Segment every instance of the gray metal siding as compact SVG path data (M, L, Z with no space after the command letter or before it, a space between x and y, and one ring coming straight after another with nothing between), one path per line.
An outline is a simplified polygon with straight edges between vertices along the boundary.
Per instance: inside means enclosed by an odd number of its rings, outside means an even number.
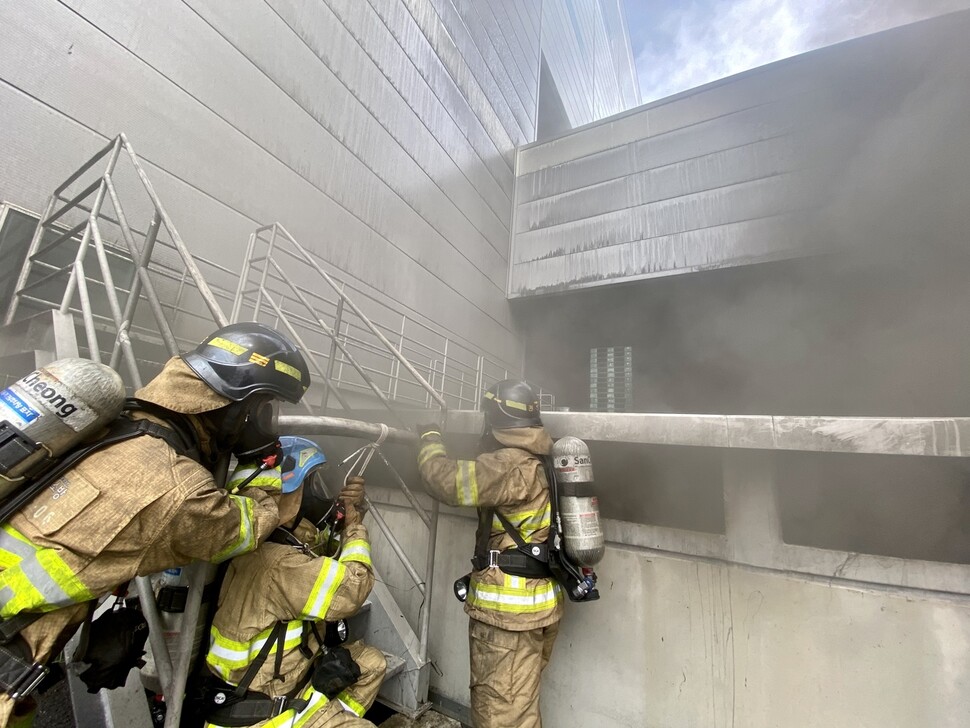
M123 130L149 166L149 174L192 250L238 270L245 240L254 225L279 220L333 267L505 360L515 362L519 351L505 300L514 147L534 138L534 106L521 103L535 93L538 60L530 79L521 68L501 86L491 76L489 59L508 52L504 40L485 31L479 14L445 0L440 2L247 0L224 5L191 0L184 2L41 0L0 6L0 142L7 158L0 179L0 197L37 210L51 189L108 138ZM490 8L489 22L513 27L523 10L499 2Z
M839 249L849 228L864 236L878 224L878 191L894 196L920 174L918 148L929 158L963 143L964 135L948 121L970 112L970 102L959 83L956 70L970 61L963 33L970 32L970 13L961 13L853 41L748 72L594 124L559 138L520 149L517 162L516 208L509 290L512 297L807 255ZM917 161L917 166L901 163L900 148ZM926 186L912 186L915 194L927 194Z

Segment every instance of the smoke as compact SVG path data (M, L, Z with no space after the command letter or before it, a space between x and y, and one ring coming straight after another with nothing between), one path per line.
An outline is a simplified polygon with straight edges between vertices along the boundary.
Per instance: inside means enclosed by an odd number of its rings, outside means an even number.
M798 260L685 275L587 291L518 304L529 333L528 376L556 392L558 404L587 409L589 347L630 345L634 346L634 399L637 411L856 416L970 416L970 285L970 204L970 89L963 78L970 65L970 12L962 12L800 60L802 70L817 75L813 94L798 100L806 115L793 140L804 163L802 210L785 218L786 233L799 240L807 257ZM786 540L811 545L942 561L970 562L970 530L962 516L970 502L970 468L961 462L916 458L805 455L779 457L779 486ZM609 492L646 522L696 528L723 513L717 488L692 500L693 515L658 494L650 480L624 497L618 484ZM662 467L651 475L665 490L683 475ZM616 467L619 472L643 473L642 463L630 461ZM652 513L637 507L651 491Z

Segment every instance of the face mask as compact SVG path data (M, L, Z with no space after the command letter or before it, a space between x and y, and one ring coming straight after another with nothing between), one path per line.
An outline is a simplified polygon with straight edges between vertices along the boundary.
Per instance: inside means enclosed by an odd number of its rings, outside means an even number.
M278 430L278 402L274 400L263 400L247 413L241 430L231 448L233 454L241 461L257 459L276 450L278 446L279 435Z

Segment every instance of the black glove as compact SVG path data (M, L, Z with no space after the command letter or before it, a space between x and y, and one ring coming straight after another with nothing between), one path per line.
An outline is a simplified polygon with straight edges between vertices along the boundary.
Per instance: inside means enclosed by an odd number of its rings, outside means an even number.
M86 652L80 660L90 665L79 676L87 686L88 693L97 693L101 688L114 689L124 685L131 669L143 667L145 663L142 657L149 630L147 622L140 610L125 607L107 612L92 622Z
M421 437L430 432L441 433L441 426L436 423L430 423L426 424L415 425L415 432Z
M340 692L358 681L361 675L361 670L347 649L343 647L333 647L319 657L312 673L311 680L314 689L332 699L337 696Z

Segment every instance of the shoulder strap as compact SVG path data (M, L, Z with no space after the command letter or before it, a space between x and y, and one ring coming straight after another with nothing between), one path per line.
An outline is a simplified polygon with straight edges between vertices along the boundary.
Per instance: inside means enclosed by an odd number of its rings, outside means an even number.
M488 543L490 538L492 521L494 509L490 507L483 507L478 509L479 522L476 534L476 542L472 562L473 566L477 569L476 562L480 563L484 559L487 563L488 547Z
M4 523L46 487L53 483L67 471L95 452L120 442L142 435L147 435L162 439L179 453L198 461L198 449L193 441L187 438L184 428L173 422L173 430L146 419L134 420L122 415L111 424L106 435L95 442L78 448L66 454L48 470L39 475L14 494L0 506L0 524ZM6 643L43 615L38 613L25 613L0 621L0 644ZM151 410L157 409L170 415L174 414L152 404L133 399L127 399L124 408L125 413L139 409ZM142 404L151 405L143 409Z
M150 434L165 439L165 434L161 432L164 428L147 420L136 422L120 416L110 425L108 433L98 441L71 451L49 469L19 490L0 506L0 523L4 523L38 493L92 453L117 443L144 434Z
M164 440L177 452L197 462L202 462L197 438L191 426L185 419L184 415L164 408L154 403L136 398L126 398L123 410L124 419L137 423L144 433ZM144 412L165 421L169 427L161 426L148 420L130 420L130 414L139 411Z
M256 675L258 671L268 656L270 651L275 643L279 643L278 654L282 652L282 643L285 638L284 622L278 621L271 632L268 636L259 652L252 662L237 686L234 692L238 697L244 697L249 687ZM280 654L277 657L277 663L281 660Z

